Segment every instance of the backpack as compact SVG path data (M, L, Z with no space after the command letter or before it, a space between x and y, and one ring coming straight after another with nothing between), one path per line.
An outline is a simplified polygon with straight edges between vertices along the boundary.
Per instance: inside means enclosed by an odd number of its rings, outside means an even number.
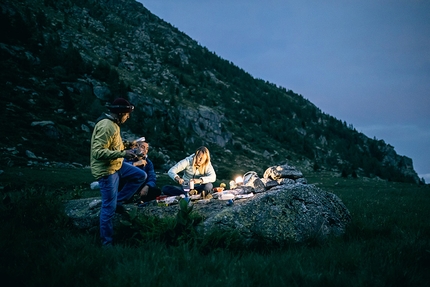
M265 191L265 189L266 189L264 184L255 171L249 171L245 173L243 177L243 185L246 186L250 186L254 188L254 192L256 193L260 193Z

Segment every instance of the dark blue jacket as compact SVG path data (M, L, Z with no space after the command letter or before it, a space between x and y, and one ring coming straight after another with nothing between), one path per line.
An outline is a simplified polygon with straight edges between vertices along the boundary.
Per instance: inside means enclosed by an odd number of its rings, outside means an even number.
M156 187L156 174L154 170L154 166L150 159L148 158L146 158L147 164L144 166L135 166L145 171L147 174L147 178L145 184L151 187ZM138 161L138 159L126 160L125 158L124 161L129 163L131 164L134 162Z

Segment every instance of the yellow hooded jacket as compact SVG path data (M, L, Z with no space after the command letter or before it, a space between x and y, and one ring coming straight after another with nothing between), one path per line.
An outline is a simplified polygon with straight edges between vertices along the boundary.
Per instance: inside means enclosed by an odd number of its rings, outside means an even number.
M120 127L115 122L106 118L99 121L95 126L91 140L91 153L90 162L92 175L98 180L100 178L114 173L120 169L123 163L123 159L126 154L120 132Z

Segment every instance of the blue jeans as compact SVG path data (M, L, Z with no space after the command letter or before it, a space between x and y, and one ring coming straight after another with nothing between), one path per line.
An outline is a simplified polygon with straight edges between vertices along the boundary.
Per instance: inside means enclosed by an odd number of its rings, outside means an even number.
M111 244L113 240L113 223L112 219L115 213L116 207L124 201L129 200L139 189L144 183L148 175L142 170L127 163L123 163L121 168L113 174L98 179L100 188L102 203L100 214L100 233L102 244L103 245ZM119 192L118 187L120 179L126 183Z

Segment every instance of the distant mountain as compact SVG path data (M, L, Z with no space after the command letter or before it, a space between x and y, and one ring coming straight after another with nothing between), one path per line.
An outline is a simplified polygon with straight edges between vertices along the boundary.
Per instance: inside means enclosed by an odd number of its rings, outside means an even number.
M127 98L137 107L130 120L122 127L125 140L145 136L152 146L151 155L158 169L165 169L178 160L191 153L200 145L207 145L211 151L213 162L220 178L227 179L236 174L252 170L262 174L267 167L286 162L306 170L327 170L340 172L344 175L375 176L394 181L420 182L410 158L398 155L392 146L381 140L371 139L356 131L352 126L325 113L305 98L289 89L255 78L229 61L221 58L180 31L151 13L141 3L131 0L35 0L7 1L1 3L0 55L1 59L1 129L0 148L6 165L39 164L49 162L73 162L88 166L91 130L97 117L106 110L105 104L119 96Z

